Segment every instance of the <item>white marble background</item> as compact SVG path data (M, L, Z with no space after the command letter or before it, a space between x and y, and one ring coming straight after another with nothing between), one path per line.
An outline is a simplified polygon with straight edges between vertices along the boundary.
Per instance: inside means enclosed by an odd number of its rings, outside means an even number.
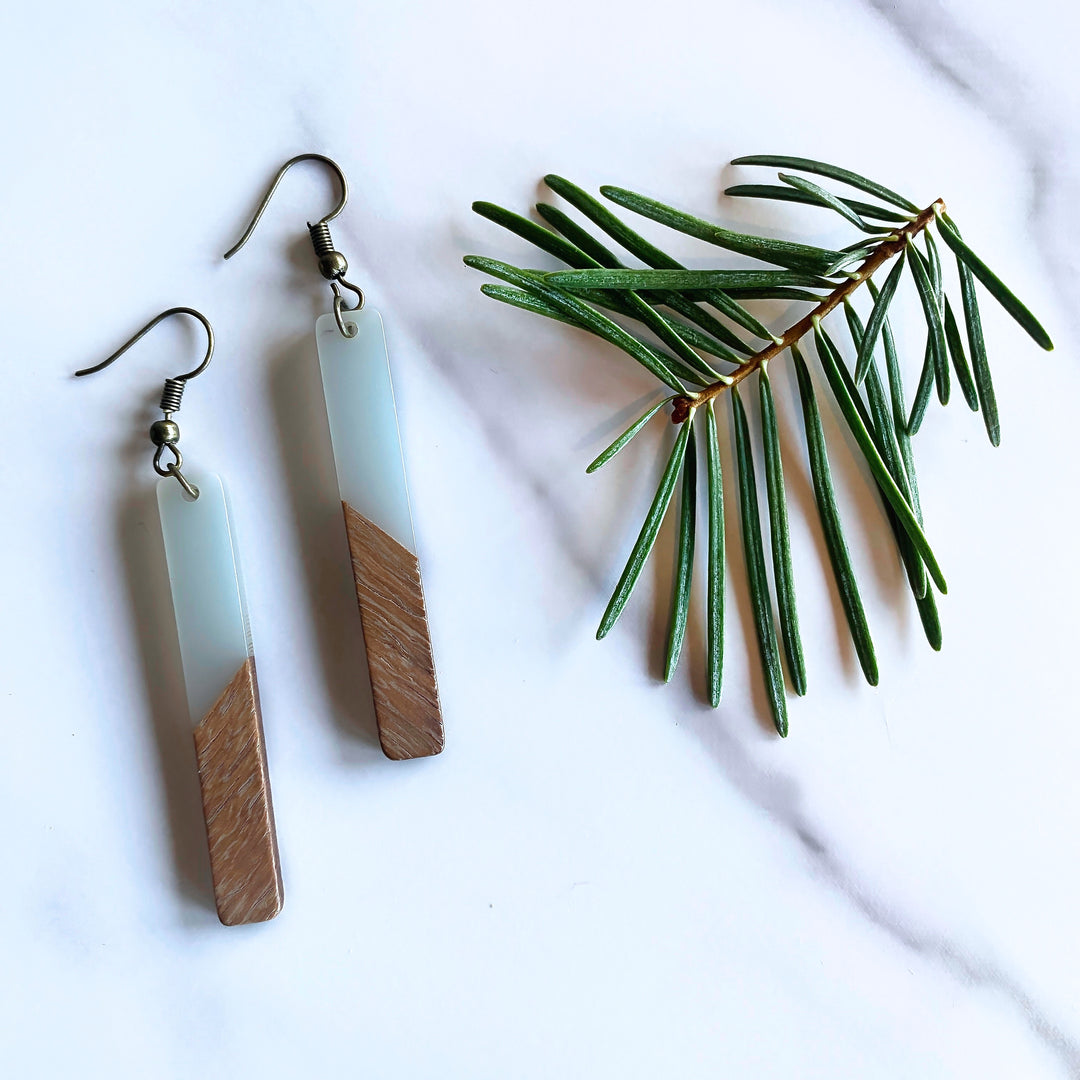
M1076 654L1077 328L1078 16L1058 1L947 0L628 4L125 3L12 5L0 31L0 243L2 247L0 806L5 883L0 908L0 1060L19 1077L717 1077L1032 1078L1080 1076ZM1005 437L995 452L962 402L932 411L917 445L929 531L949 577L943 653L928 650L852 465L839 470L859 530L853 539L881 660L882 687L862 686L838 626L813 522L795 513L796 564L811 693L791 706L791 738L770 734L758 677L745 647L746 593L738 583L723 706L702 705L700 648L668 689L654 679L670 570L663 556L609 640L592 635L655 482L659 434L597 477L582 468L650 384L615 352L482 298L464 252L524 258L526 249L468 211L475 197L527 208L545 171L638 188L709 215L824 240L847 235L816 212L720 202L726 160L750 152L802 153L851 165L927 202L941 194L976 246L1043 318L1059 348L1043 355L992 304L985 307ZM229 478L245 559L287 892L284 914L267 926L226 930L215 919L144 436L162 376L188 364L198 338L172 325L96 380L72 380L158 310L178 303L204 308L220 335L214 366L190 389L181 418L186 453ZM359 634L315 371L312 320L326 303L302 226L332 194L316 170L292 173L248 249L226 266L220 259L277 164L308 149L337 157L354 188L335 235L388 327L449 735L442 758L405 764L385 762L374 743L356 656ZM806 485L799 441L787 447L792 483ZM793 419L791 378L780 375L781 409Z

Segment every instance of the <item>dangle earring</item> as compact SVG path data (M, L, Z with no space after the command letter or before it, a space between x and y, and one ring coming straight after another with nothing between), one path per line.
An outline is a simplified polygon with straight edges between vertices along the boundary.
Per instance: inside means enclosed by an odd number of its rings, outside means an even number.
M316 320L315 332L332 444L362 624L380 742L387 757L401 759L439 754L444 745L443 726L419 565L416 550L384 330L380 312L365 306L363 290L344 279L349 263L334 247L328 224L346 207L348 184L338 164L321 154L301 154L287 161L277 173L240 240L223 256L229 260L247 242L287 170L300 161L317 160L332 169L340 185L340 199L332 211L308 228L322 276L328 280L333 294L333 309ZM354 294L358 302L351 308L345 305L342 288Z
M160 313L101 364L75 372L77 376L90 375L107 368L162 320L183 313L200 321L209 340L203 361L193 370L165 381L160 403L163 417L152 424L149 435L156 448L152 465L159 476L157 498L195 746L217 912L222 924L231 925L269 920L282 909L283 893L253 653L236 545L222 479L207 470L183 470L179 427L172 417L179 409L186 384L207 369L214 351L214 335L209 321L195 309L177 306Z

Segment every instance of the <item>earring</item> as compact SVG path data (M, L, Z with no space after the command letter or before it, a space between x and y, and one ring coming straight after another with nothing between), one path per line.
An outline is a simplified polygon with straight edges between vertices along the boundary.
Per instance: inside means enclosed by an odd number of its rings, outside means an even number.
M338 164L320 154L301 154L287 161L276 175L241 238L223 257L230 259L248 241L285 173L296 163L309 160L322 162L334 172L340 185L340 199L332 211L308 228L322 276L328 280L333 294L333 309L316 320L315 332L333 450L363 630L380 743L387 757L399 759L436 755L443 749L444 734L419 564L417 557L396 410L382 319L378 311L365 306L363 290L345 279L349 263L335 248L328 224L342 212L348 199L348 183ZM345 305L342 288L354 294L358 302L351 308Z
M75 372L80 377L106 369L162 320L183 313L200 321L209 340L203 361L190 372L166 379L160 402L163 417L152 424L149 435L156 448L152 464L159 477L157 497L189 708L191 716L216 905L220 921L227 925L266 921L282 910L283 893L253 651L235 541L225 490L219 475L203 470L182 471L184 460L179 448L180 429L172 416L178 412L186 384L207 369L214 351L214 333L208 320L194 308L176 307L160 313L101 364Z

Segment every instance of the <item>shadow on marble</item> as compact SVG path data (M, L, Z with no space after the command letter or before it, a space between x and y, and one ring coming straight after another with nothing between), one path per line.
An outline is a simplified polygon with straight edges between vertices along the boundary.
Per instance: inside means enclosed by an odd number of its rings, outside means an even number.
M467 308L472 296L420 295L405 291L388 296L386 308L393 307L398 321L408 327L420 349L469 409L493 453L513 482L528 488L533 499L541 505L557 535L559 547L587 582L589 610L603 591L607 568L594 553L606 550L609 530L617 534L624 524L619 516L601 526L592 518L589 537L582 536L579 527L582 508L569 500L559 477L539 472L532 463L544 431L541 419L535 429L521 414L541 409L535 385L568 385L575 401L604 401L609 407L606 424L626 400L614 403L604 390L619 367L617 354L585 333L566 328L570 346L516 332L510 325L478 319ZM522 252L499 249L498 241L485 247L479 239L454 232L446 236L442 250L432 251L431 260L454 263L466 251L483 251L522 261ZM646 377L635 380L631 369L626 393L635 396L652 392ZM476 289L485 279L474 271L462 268L463 280ZM484 375L494 369L507 376L494 387ZM494 302L481 297L476 302L494 308ZM537 317L518 312L523 320Z

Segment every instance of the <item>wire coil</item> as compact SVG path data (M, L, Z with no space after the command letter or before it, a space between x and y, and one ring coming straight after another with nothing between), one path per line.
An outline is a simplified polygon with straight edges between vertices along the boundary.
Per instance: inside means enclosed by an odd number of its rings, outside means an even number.
M159 406L162 411L167 417L172 413L179 411L186 384L185 380L176 378L167 378L164 383Z
M321 221L313 225L308 223L309 234L315 251L316 256L320 257L333 253L335 249L329 226L326 221Z

